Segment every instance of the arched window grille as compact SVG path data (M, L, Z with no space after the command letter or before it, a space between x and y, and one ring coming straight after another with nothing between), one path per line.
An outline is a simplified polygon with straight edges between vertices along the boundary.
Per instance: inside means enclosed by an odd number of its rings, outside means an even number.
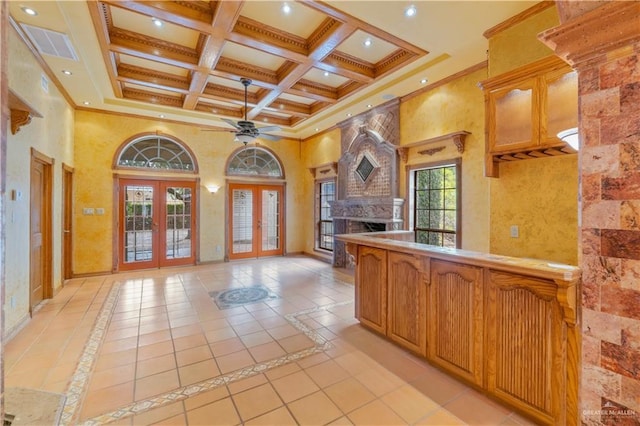
M284 177L282 167L278 159L272 153L265 149L258 147L245 147L237 152L231 159L228 164L227 175L264 176L280 178Z
M121 151L116 164L120 167L143 168L148 168L160 170L191 171L195 171L196 166L193 158L189 151L179 143L173 140L163 136L145 136L140 138L135 139L126 145Z

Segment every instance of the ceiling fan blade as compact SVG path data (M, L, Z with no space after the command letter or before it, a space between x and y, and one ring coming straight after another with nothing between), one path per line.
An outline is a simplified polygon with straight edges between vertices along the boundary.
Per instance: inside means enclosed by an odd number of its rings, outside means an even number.
M223 118L221 118L219 119L239 130L241 130L241 127L234 121L229 119Z
M258 131L262 132L266 132L281 131L282 129L278 126L264 126L266 127L262 127L258 128Z
M227 132L236 133L237 131L238 130L226 129L200 129L200 131L211 132Z
M274 141L278 141L282 138L280 136L268 134L259 133L257 137L260 138Z

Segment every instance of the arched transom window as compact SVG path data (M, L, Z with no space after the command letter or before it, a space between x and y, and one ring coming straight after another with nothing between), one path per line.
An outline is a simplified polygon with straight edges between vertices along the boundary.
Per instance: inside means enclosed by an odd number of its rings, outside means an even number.
M283 169L278 159L270 152L264 148L256 147L245 147L237 152L229 161L227 171L227 175L247 175L256 176L283 177Z
M146 136L135 139L127 144L121 151L117 161L118 167L147 168L163 170L188 171L195 171L196 167L195 161L189 151L179 143L167 137L166 136Z

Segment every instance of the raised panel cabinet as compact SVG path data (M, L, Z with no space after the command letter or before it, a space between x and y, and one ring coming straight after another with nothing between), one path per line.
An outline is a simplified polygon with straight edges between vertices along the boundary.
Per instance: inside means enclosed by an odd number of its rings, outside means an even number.
M561 310L556 300L556 286L554 282L497 271L488 271L488 296L486 325L487 335L487 389L497 397L524 411L544 424L564 424L565 420L562 406L566 392L566 376L558 373L565 371L566 348L563 343L566 332Z
M428 259L408 254L393 252L388 252L388 315L387 336L393 341L406 348L423 356L426 356L426 287L428 280L428 274L422 271L428 271L429 264Z
M370 247L358 246L356 273L356 317L361 323L382 334L386 334L387 322L387 250Z
M444 261L432 260L429 293L428 320L428 358L431 362L452 373L480 386L483 384L483 275L482 268Z

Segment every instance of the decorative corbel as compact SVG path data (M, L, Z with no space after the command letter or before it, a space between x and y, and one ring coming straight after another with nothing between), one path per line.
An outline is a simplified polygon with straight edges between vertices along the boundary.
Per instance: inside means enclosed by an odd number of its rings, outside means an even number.
M554 280L558 286L556 298L562 308L564 321L571 326L575 326L577 322L577 283L579 282L579 278L570 281L560 280Z
M11 133L15 135L19 131L21 127L30 123L33 117L41 118L43 116L30 106L21 98L17 94L10 90L9 89L8 104L10 111L10 117Z

